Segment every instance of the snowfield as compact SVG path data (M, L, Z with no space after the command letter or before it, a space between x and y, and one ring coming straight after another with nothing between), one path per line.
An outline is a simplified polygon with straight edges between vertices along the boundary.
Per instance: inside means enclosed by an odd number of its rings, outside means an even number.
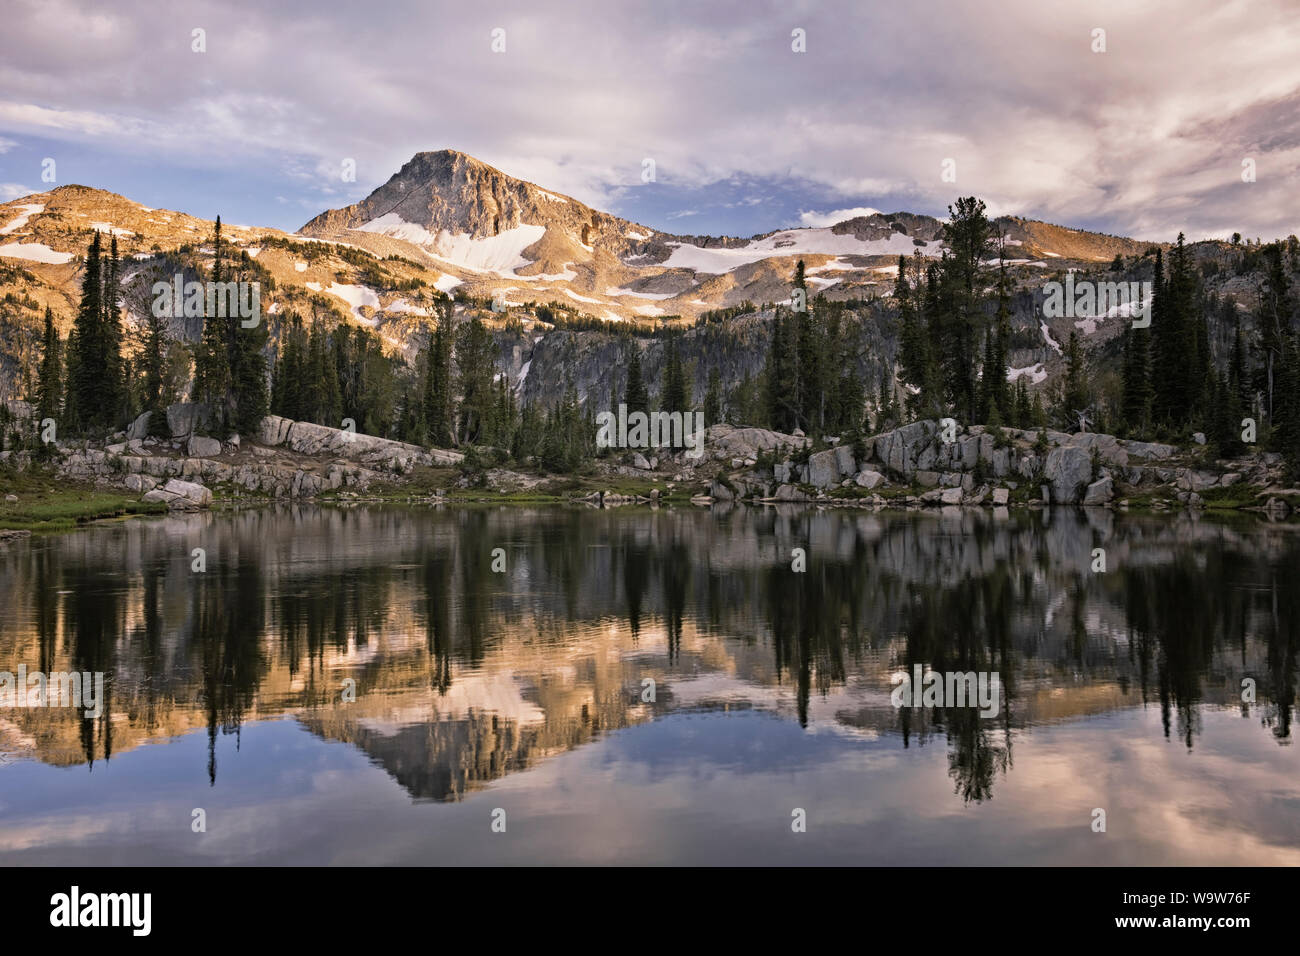
M1040 328L1046 344L1055 350L1058 354L1062 354L1062 349L1059 343L1053 339L1048 325L1044 322L1040 322Z
M1126 302L1110 307L1104 315L1087 317L1073 323L1085 335L1092 335L1097 331L1099 323L1112 318L1132 318L1140 315L1144 309L1151 304L1152 300L1148 298L1138 303Z
M540 240L545 233L545 227L524 224L491 237L474 238L467 234L451 234L444 230L434 234L417 224L405 222L397 213L389 213L358 227L358 231L370 232L405 240L423 248L433 257L462 268L477 272L492 272L505 277L513 278L515 269L530 265L531 261L522 255L523 250Z
M397 299L382 310L388 313L408 313L429 316L428 310L414 305L408 302L404 299Z
M135 236L135 233L129 230L112 226L109 222L91 222L90 227L101 232L108 232L115 236Z
M360 312L361 307L368 306L376 310L380 309L380 302L377 294L369 288L362 286L332 283L326 292L342 299L350 305L354 319L373 327L378 324L378 320L364 317Z
M882 240L859 240L849 234L835 234L828 228L786 230L736 248L706 248L684 243L671 243L675 248L663 265L667 268L687 268L699 273L722 274L741 266L774 256L794 256L820 254L833 255L911 255L915 248L912 238L897 232Z
M8 224L0 229L0 235L7 235L12 233L17 230L25 227L32 216L39 214L44 211L45 207L43 204L24 204L19 207L23 212Z
M58 252L43 244L35 243L11 243L4 245L0 245L0 257L16 258L48 264L64 264L72 260L74 254Z
M1019 368L1008 368L1007 381L1014 382L1022 376L1028 376L1033 384L1039 384L1047 378L1048 374L1042 362L1030 366Z
M855 270L855 267L838 257L820 266L807 267L805 270L805 275L813 275L821 272L830 271ZM883 267L897 269L897 265L892 267Z

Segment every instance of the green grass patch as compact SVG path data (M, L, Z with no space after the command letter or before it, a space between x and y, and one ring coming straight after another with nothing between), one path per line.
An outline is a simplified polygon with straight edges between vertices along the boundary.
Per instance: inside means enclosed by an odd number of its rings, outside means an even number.
M146 514L163 514L168 511L164 504L141 502L133 496L103 490L90 485L79 485L31 474L0 476L0 496L12 494L18 496L18 502L0 501L0 529L24 529L36 532L68 530L91 520Z
M1199 493L1204 507L1208 510L1236 510L1250 506L1263 504L1258 497L1259 488L1249 485L1242 481L1227 487L1213 487Z

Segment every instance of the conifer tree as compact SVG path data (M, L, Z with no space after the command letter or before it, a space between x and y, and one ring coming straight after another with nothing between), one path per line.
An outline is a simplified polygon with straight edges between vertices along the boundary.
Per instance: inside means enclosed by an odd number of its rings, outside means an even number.
M61 341L51 308L47 306L45 312L42 357L39 369L37 392L38 415L41 420L51 417L57 418L61 412L63 399Z
M485 426L492 402L491 388L493 379L492 335L475 312L468 321L462 323L456 332L455 352L460 396L457 436L461 444L475 444L483 441Z
M429 440L435 447L450 447L452 443L451 348L452 332L451 325L452 305L448 302L443 308L430 343L426 372L426 381L424 403Z
M1152 396L1148 329L1126 327L1123 333L1124 351L1122 378L1122 414L1129 437L1142 437L1146 435L1151 413Z
M906 400L910 411L915 413L935 400L935 379L930 351L930 333L923 323L919 301L908 280L908 266L906 258L900 254L894 293L900 316L899 362L901 379L918 390Z
M151 432L156 424L165 419L165 409L163 401L165 352L165 335L163 327L163 319L151 310L146 319L145 336L140 361L140 371L143 379L142 410L150 413Z
M676 335L670 333L667 344L662 383L660 404L661 410L670 414L688 411L689 400L677 342Z
M774 313L772 346L769 350L767 374L767 402L772 429L784 432L791 432L799 426L799 400L798 327L794 317L777 308Z
M72 428L87 428L101 422L104 409L102 389L102 331L103 311L100 300L102 292L101 271L102 240L98 230L88 248L84 269L80 303L68 343L68 360L67 417Z
M985 350L981 381L981 409L986 422L996 416L1001 422L1011 417L1007 393L1007 354L1010 335L1010 311L1007 269L1004 261L1000 264L997 291L997 306L993 323L985 331Z
M977 331L984 323L983 314L984 261L989 256L996 229L987 217L985 204L974 197L962 197L949 210L949 222L944 225L944 237L948 248L940 262L935 286L934 313L939 338L936 352L943 375L947 400L962 418L972 422L978 413L978 392L975 373L979 338Z
M648 411L648 394L642 378L642 368L639 345L634 339L630 347L630 357L628 361L628 372L624 398L624 402L628 414Z
M1023 429L1028 428L1033 422L1033 411L1030 399L1028 387L1022 375L1017 381L1015 401L1015 412L1014 423L1015 427Z
M306 361L301 373L304 389L308 398L309 415L314 422L337 428L343 417L337 371L332 360L331 349L323 322L318 320L313 323L308 341Z
M795 352L797 367L795 378L797 385L796 398L796 421L809 434L821 434L825 428L822 403L824 387L823 376L823 352L820 327L815 323L811 304L808 300L804 262L799 259L795 271L792 300L803 304L802 309L796 312L797 341Z
M101 322L102 392L105 409L104 424L111 427L129 416L127 389L127 368L122 355L123 334L120 317L121 300L120 280L120 261L116 235L110 233L110 252L103 273L104 286L100 301L104 312Z
M722 423L722 390L720 370L714 365L709 374L704 404L705 426Z
M227 404L232 383L230 330L227 319L208 314L205 300L203 324L195 354L195 371L194 394L197 401L209 404L212 408L213 420L218 423L225 423ZM218 215L214 228L214 263L210 279L214 283L224 281L222 257L221 220Z
M1061 418L1067 423L1076 421L1076 413L1086 410L1091 403L1090 392L1087 383L1083 356L1077 333L1072 331L1068 340L1065 355L1067 365L1062 398Z

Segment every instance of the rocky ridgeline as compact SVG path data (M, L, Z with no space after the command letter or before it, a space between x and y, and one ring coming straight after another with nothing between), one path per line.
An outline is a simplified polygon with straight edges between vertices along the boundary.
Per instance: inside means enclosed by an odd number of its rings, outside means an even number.
M67 478L82 481L107 481L141 495L144 501L165 503L170 509L189 510L207 507L212 501L211 485L223 485L252 494L277 498L309 498L328 490L346 489L363 493L374 480L399 478L416 465L443 466L458 464L464 456L459 452L434 449L273 416L263 419L257 435L246 441L233 434L224 441L197 433L209 429L209 410L201 404L181 403L167 408L167 438L150 435L150 412L140 416L129 428L102 446L78 440L55 442L57 472ZM26 452L3 452L0 459L23 467L31 462ZM10 412L16 419L33 419L32 409L22 403L10 402Z
M1167 487L1171 498L1192 508L1201 505L1203 492L1243 482L1266 489L1280 481L1280 457L1270 452L1219 464L1217 471L1187 465L1176 446L1119 439L1108 434L1002 429L995 431L979 425L955 428L947 442L939 421L920 421L865 439L865 456L856 459L853 448L842 444L807 455L808 438L760 429L720 425L709 429L705 457L728 472L713 482L709 496L715 500L750 498L768 501L819 501L839 487L874 491L892 486L927 489L902 501L921 505L1006 504L1014 490L1028 485L1031 499L1047 504L1108 505L1120 495ZM780 458L770 470L758 467L759 457L770 458L774 449ZM885 498L875 494L867 500L883 505ZM1279 500L1295 496L1278 488ZM702 462L694 467L697 473L711 466Z

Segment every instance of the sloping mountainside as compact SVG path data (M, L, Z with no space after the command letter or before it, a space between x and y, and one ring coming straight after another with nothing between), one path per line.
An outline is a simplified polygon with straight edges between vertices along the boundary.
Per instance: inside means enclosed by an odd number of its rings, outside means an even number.
M274 354L284 313L366 326L381 336L386 349L412 360L425 343L436 304L451 295L458 315L477 310L495 326L502 350L498 366L526 401L550 402L568 386L603 399L621 375L629 340L643 351L651 393L658 389L659 342L597 331L557 331L554 318L586 318L624 326L665 322L700 327L684 338L684 355L698 397L715 366L728 390L758 373L770 331L771 305L789 302L791 278L799 259L805 263L810 295L838 306L859 344L858 366L871 395L893 369L899 325L890 304L899 255L937 258L943 251L943 225L935 218L899 212L851 219L829 227L780 230L749 238L672 235L591 208L574 199L507 175L463 153L445 150L418 154L362 202L316 216L296 234L224 222L223 235L234 257L262 282L261 304ZM83 255L96 230L116 236L122 258L122 296L127 329L139 328L150 307L153 282L203 278L213 262L213 223L180 212L150 208L113 193L71 184L0 205L0 395L26 394L39 357L40 323L47 305L66 336L78 306ZM1061 348L1075 330L1089 349L1112 349L1123 323L1117 317L1042 319L1043 285L1070 272L1108 282L1150 279L1153 244L1008 217L1001 220L1015 293L1009 373L1042 388L1061 368ZM1216 348L1257 299L1259 256L1223 242L1202 242L1191 247L1209 293L1222 298L1221 321L1211 322ZM186 343L197 339L202 319L170 319L169 335Z

